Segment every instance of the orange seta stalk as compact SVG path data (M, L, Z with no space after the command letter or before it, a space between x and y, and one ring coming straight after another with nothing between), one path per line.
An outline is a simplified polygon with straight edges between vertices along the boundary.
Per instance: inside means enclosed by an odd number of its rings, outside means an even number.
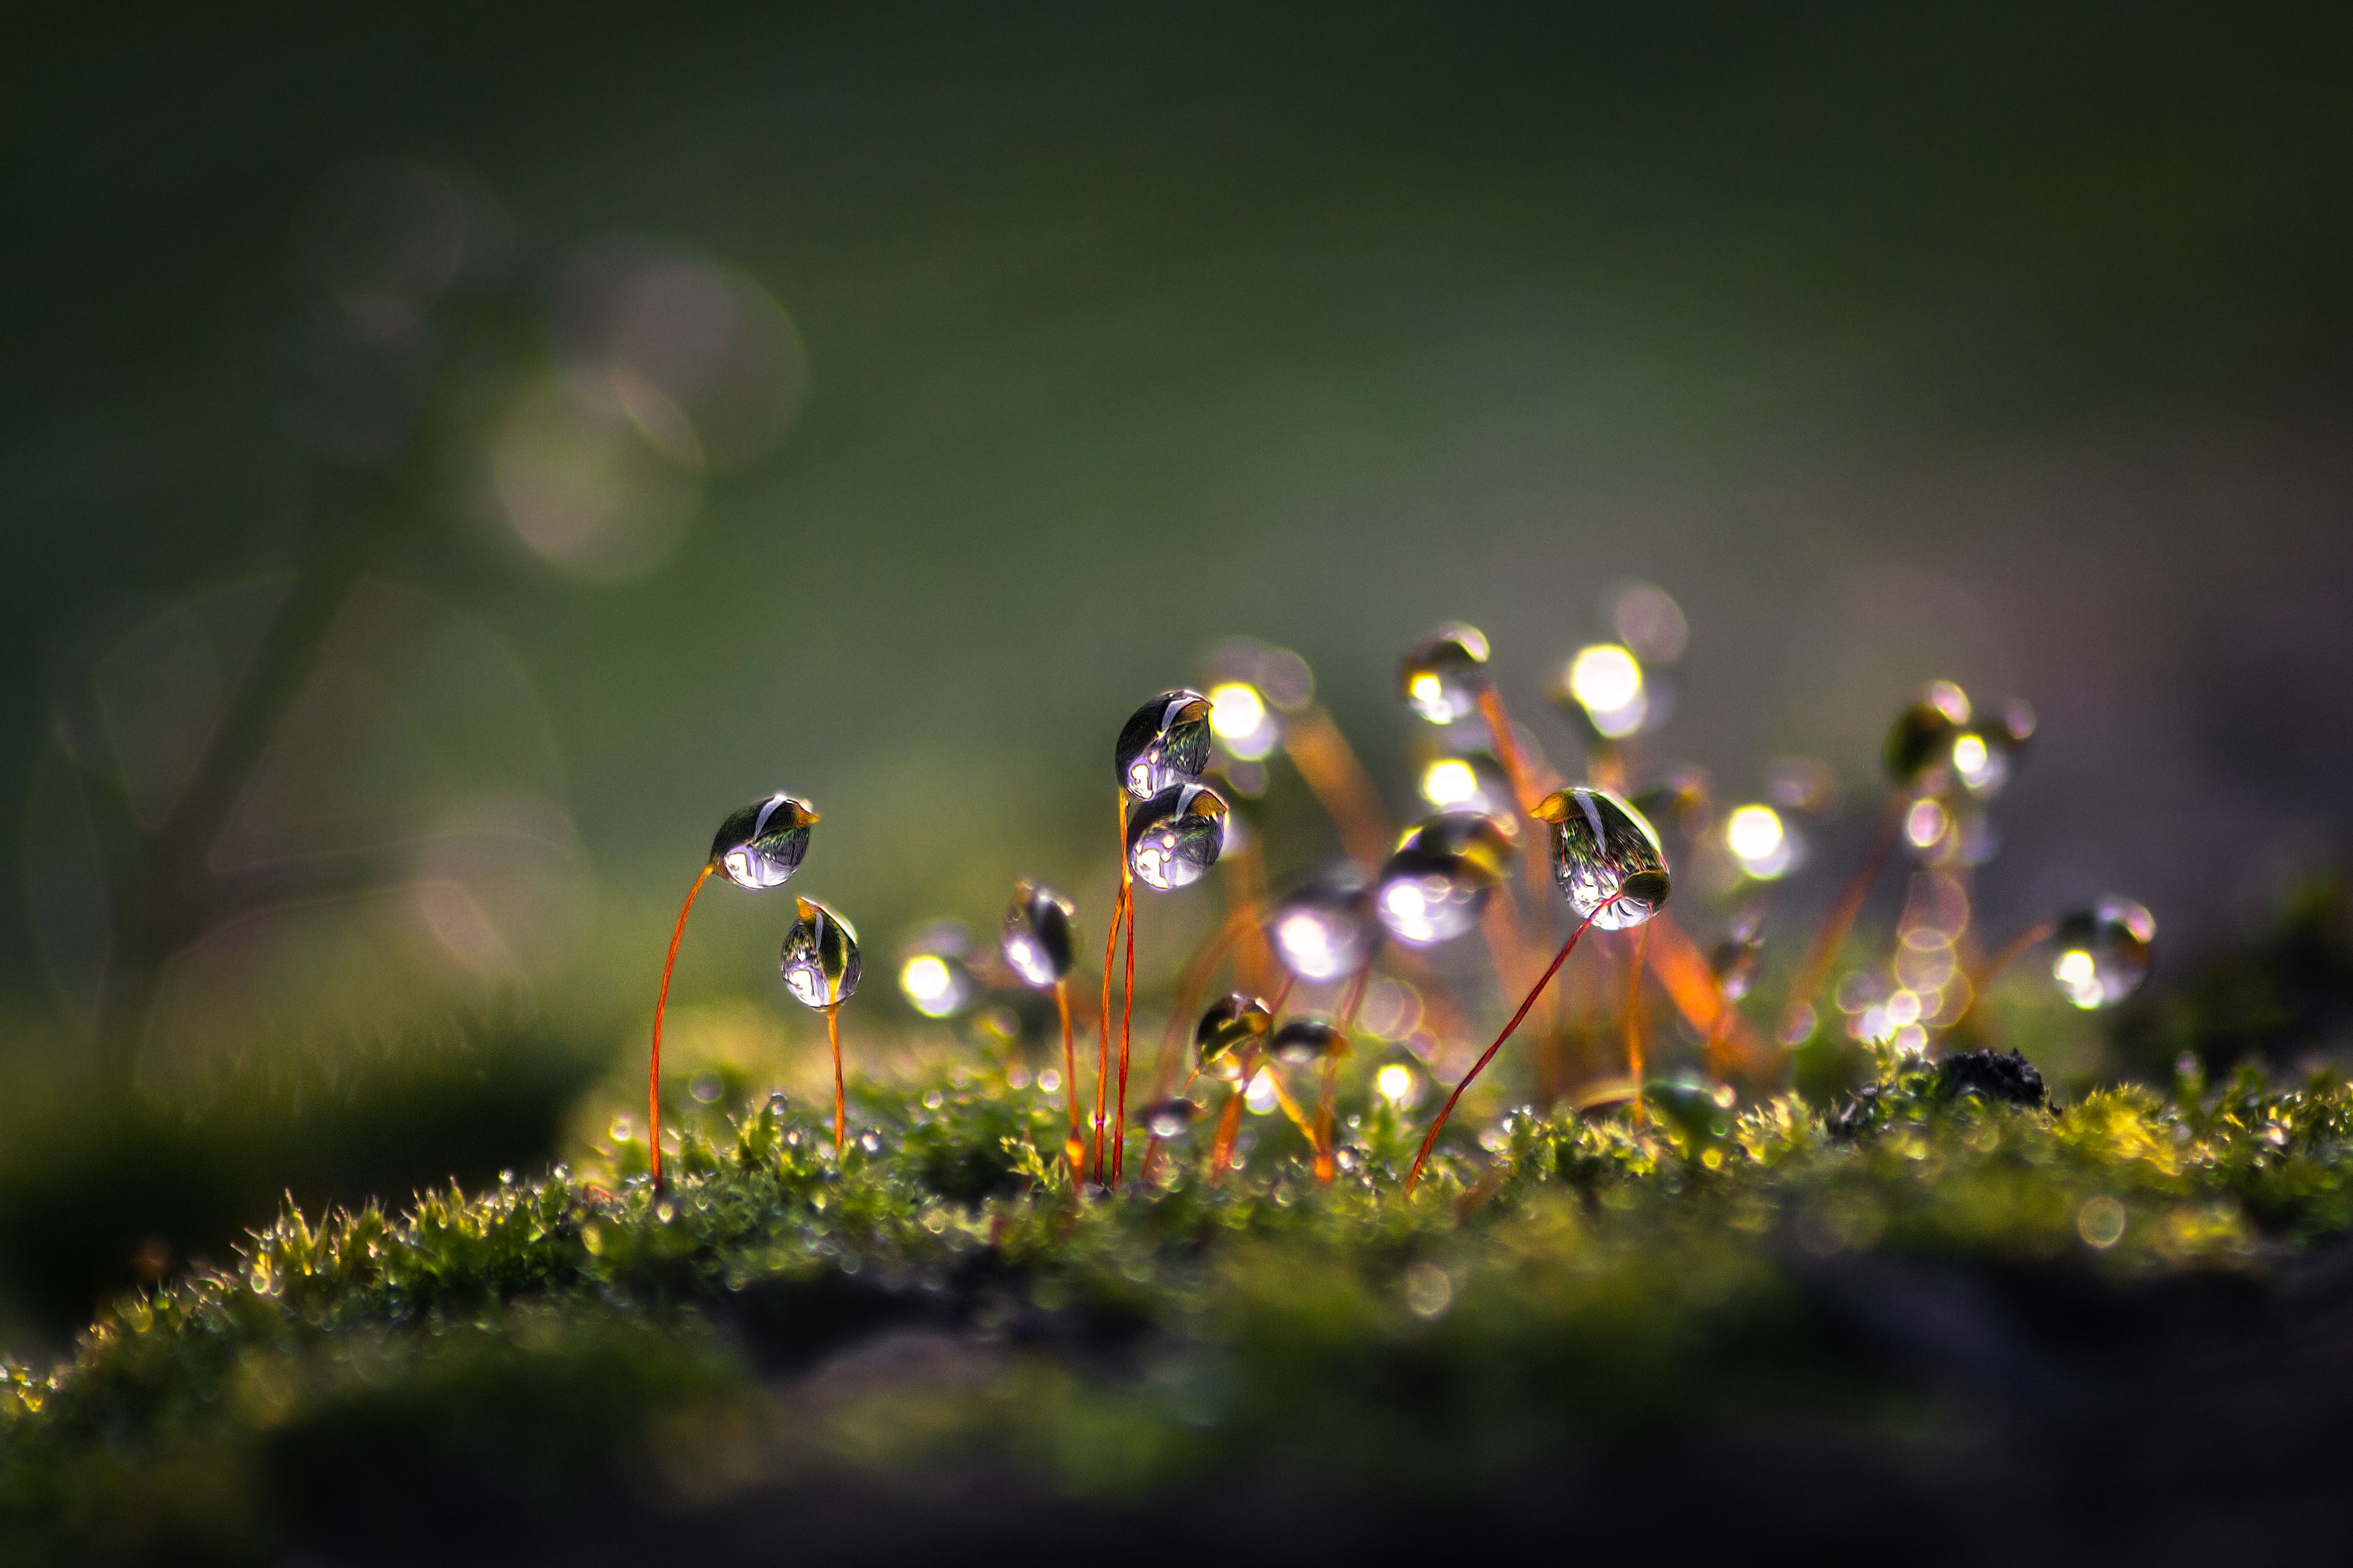
M1124 788L1118 795L1118 855L1122 876L1114 900L1113 918L1106 935L1098 1039L1098 1058L1092 1160L1096 1185L1103 1184L1104 1171L1103 1133L1110 1066L1111 1001L1121 921L1125 917L1129 887L1125 841L1129 798Z
M1404 1190L1409 1195L1438 1138L1459 1099L1515 1031L1593 922L1594 915L1589 914L1578 924L1500 1034L1454 1089L1430 1129L1409 1172ZM1605 903L1596 908L1595 913L1609 906Z
M1071 1165L1074 1187L1083 1175L1084 1142L1082 1129L1082 1110L1076 1066L1072 1016L1070 1005L1068 981L1066 976L1056 980L1055 994L1060 1027L1064 1063L1065 1086L1070 1126L1066 1154Z
M1179 977L1174 1004L1166 1020L1155 1067L1155 1095L1166 1095L1180 1055L1185 1029L1209 980L1244 931L1255 930L1260 907L1254 902L1233 909L1218 929L1196 949Z
M1289 716L1282 727L1282 746L1333 823L1348 858L1369 868L1378 866L1391 851L1395 834L1380 797L1362 764L1335 722L1321 707L1311 705Z
M1854 923L1877 876L1893 848L1905 815L1905 796L1900 792L1890 793L1873 840L1864 860L1848 884L1810 944L1785 1007L1781 1032L1786 1037L1802 1010L1810 1008Z
M825 1008L828 1038L833 1061L836 1093L835 1127L837 1163L846 1158L846 1098L838 1018L839 1004L836 1003Z
M2018 933L1988 959L1968 977L1969 990L1968 997L1945 1031L1948 1036L1971 1016L1986 990L2008 967L2031 948L2052 936L2056 929L2056 921L2046 920L2030 926Z
M707 861L696 877L683 902L666 956L652 1031L649 1084L649 1147L651 1152L651 1181L658 1192L663 1184L659 1089L661 1039L668 994L675 961L691 910L700 890L715 868Z
M1261 1052L1253 1045L1240 1061L1234 1087L1222 1112L1213 1152L1212 1177L1220 1175L1229 1168L1249 1087L1255 1076ZM1295 984L1295 977L1287 973L1270 1005L1270 1034L1274 1022L1278 1021ZM1308 1131L1305 1122L1297 1116L1282 1089L1279 1074L1270 1071L1270 1083L1303 1133Z
M1624 1012L1625 1044L1629 1076L1634 1086L1634 1116L1639 1124L1645 1117L1642 1087L1644 1079L1644 1034L1642 1012L1642 983L1651 922L1646 922L1636 931L1630 961L1628 988Z
M1520 748L1499 693L1491 686L1482 690L1477 700L1479 711L1487 728L1497 762L1503 769L1522 815L1533 817L1539 797L1524 752Z
M1326 1057L1322 1066L1314 1149L1314 1172L1318 1182L1329 1184L1336 1173L1333 1127L1338 1061L1337 1052ZM1371 973L1369 965L1352 979L1335 1022L1343 1036L1351 1027L1365 998Z
M1754 1032L1725 996L1708 959L1666 910L1661 910L1644 928L1651 933L1646 952L1648 966L1681 1015L1704 1037L1710 1069L1728 1078L1734 1066L1753 1067L1757 1056Z
M1477 708L1489 733L1491 748L1504 772L1522 817L1535 826L1527 853L1523 856L1523 875L1532 904L1540 910L1547 905L1551 856L1536 851L1546 837L1546 827L1535 813L1544 794L1517 738L1499 691L1491 684L1479 693ZM1556 995L1549 1014L1551 1032L1538 1039L1538 1090L1548 1095L1563 1077L1561 999ZM1526 953L1515 914L1507 915L1514 940L1512 951L1526 967L1533 967L1538 953ZM1495 952L1499 977L1503 975L1502 953Z
M1124 857L1122 866L1125 917L1124 998L1118 1072L1117 1119L1113 1125L1113 1183L1116 1186L1124 1175L1124 1152L1126 1092L1129 1069L1134 997L1135 908L1130 870Z
M1253 1047L1239 1065L1240 1075L1220 1113L1212 1151L1211 1175L1213 1179L1221 1175L1229 1168L1232 1151L1237 1139L1248 1086L1255 1068L1257 1050Z
M1103 1133L1110 1074L1111 1003L1120 924L1124 913L1124 889L1114 895L1113 919L1107 935L1103 969L1103 984L1098 1029L1098 1063L1095 1088L1095 1102L1092 1124L1092 1163L1097 1185L1101 1185L1103 1170Z

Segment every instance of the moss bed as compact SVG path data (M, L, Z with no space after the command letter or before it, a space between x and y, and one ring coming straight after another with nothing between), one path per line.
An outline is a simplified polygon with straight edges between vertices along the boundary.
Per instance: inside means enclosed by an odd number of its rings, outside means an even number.
M1886 1059L1862 1094L1828 1109L1789 1096L1733 1111L1701 1091L1661 1085L1648 1117L1516 1114L1456 1122L1419 1191L1399 1195L1418 1131L1377 1099L1344 1105L1350 1167L1322 1187L1280 1118L1251 1119L1242 1168L1209 1180L1203 1130L1163 1157L1149 1188L1079 1197L1057 1167L1058 1102L986 1067L860 1089L852 1149L836 1163L826 1108L769 1100L683 1142L667 1194L634 1176L644 1151L624 1145L609 1166L426 1194L407 1213L284 1214L224 1268L197 1268L117 1305L57 1368L7 1367L0 1395L0 1520L23 1560L317 1563L637 1561L683 1546L845 1563L979 1549L1282 1558L1365 1552L1420 1537L1663 1547L1795 1539L1922 1558L2217 1560L2325 1537L2348 1510L2333 1457L2353 1406L2353 1093L2340 1079L2282 1089L2249 1068L2224 1084L2105 1089L2054 1109L2022 1060L1976 1054L1928 1064Z

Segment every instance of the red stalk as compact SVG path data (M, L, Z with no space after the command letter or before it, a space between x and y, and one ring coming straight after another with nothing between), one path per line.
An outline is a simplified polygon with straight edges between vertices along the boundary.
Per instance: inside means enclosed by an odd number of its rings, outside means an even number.
M649 1083L649 1143L651 1153L651 1182L658 1192L663 1184L659 1091L659 1088L662 1029L673 967L691 910L702 885L715 868L707 861L696 877L682 905L666 957L653 1026Z
M1431 1126L1409 1172L1404 1191L1410 1194L1439 1135L1462 1094L1514 1032L1570 954L1599 910L1608 907L1606 902L1599 906L1574 931L1500 1034L1455 1088Z

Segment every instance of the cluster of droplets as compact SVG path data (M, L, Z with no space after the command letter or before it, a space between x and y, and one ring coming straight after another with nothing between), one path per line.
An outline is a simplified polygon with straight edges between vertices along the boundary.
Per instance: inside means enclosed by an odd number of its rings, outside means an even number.
M2155 921L2142 906L2116 897L2030 927L1988 958L1972 963L1968 954L1978 947L1973 871L1992 857L2000 843L1988 809L2027 756L2037 725L2031 708L2015 699L1987 713L1954 681L1931 682L1892 722L1881 752L1888 786L1887 835L1905 848L1914 866L1896 921L1894 953L1883 969L1852 970L1840 980L1832 996L1850 1037L1918 1053L1970 1018L1983 991L2020 953L2045 940L2057 942L2052 977L2067 1000L2085 1009L2111 1005L2129 996L2147 976ZM1811 1019L1794 1009L1783 1038L1799 1038Z
M1256 928L1262 984L1285 976L1273 1000L1237 990L1200 1012L1184 1087L1165 1077L1140 1103L1134 1120L1156 1142L1182 1136L1208 1113L1191 1084L1203 1080L1263 1113L1279 1102L1305 1132L1328 1176L1332 1079L1356 1030L1378 1045L1367 1077L1377 1100L1401 1113L1424 1100L1440 1041L1422 1027L1421 952L1482 932L1500 973L1527 934L1513 874L1529 828L1543 832L1548 859L1524 867L1536 889L1548 864L1568 940L1431 1124L1423 1159L1462 1090L1518 1026L1587 930L1633 933L1662 917L1671 899L1670 837L1700 856L1704 889L1746 890L1711 954L1670 933L1659 981L1702 1036L1712 1071L1741 1058L1740 1006L1757 987L1764 962L1764 889L1806 862L1816 833L1841 805L1836 774L1810 759L1785 758L1767 769L1761 797L1719 805L1704 773L1664 767L1636 787L1641 741L1671 716L1689 626L1670 596L1636 584L1609 596L1608 637L1577 648L1547 689L1584 739L1589 777L1565 783L1506 712L1483 633L1450 622L1412 646L1400 666L1399 695L1445 739L1418 767L1426 815L1398 832L1314 696L1314 677L1295 653L1241 638L1212 649L1204 689L1172 688L1139 706L1117 732L1113 760L1120 801L1122 887L1108 938L1098 1053L1092 1179L1103 1181L1114 955L1124 926L1130 993L1119 1024L1117 1131L1125 1122L1134 940L1132 885L1165 894L1191 887L1234 856L1261 877L1256 845L1229 798L1263 791L1268 760L1285 753L1331 817L1348 857L1236 912ZM2130 994L2147 976L2155 923L2143 907L2116 897L2043 923L1972 970L1970 872L1996 844L1986 809L2017 772L2036 728L2022 701L1981 712L1956 684L1935 682L1896 716L1882 752L1889 792L1884 838L1815 939L1778 1035L1793 1046L1813 1037L1823 965L1836 960L1885 848L1902 847L1913 866L1886 971L1854 970L1829 987L1852 1037L1916 1048L1958 1026L2001 964L2038 941L2051 942L2052 980L2076 1006L2106 1006ZM1065 1065L1038 1080L1068 1092L1074 1173L1085 1152L1068 984L1080 957L1075 903L1040 882L1019 881L987 959L959 925L925 927L901 949L899 985L913 1010L935 1019L962 1015L998 983L1053 993L1062 1022ZM746 889L781 887L801 865L817 813L781 793L728 817L707 865ZM837 910L800 899L779 969L795 999L831 1016L860 981L858 939ZM1642 946L1634 946L1623 1015L1630 1086L1577 1102L1673 1100L1677 1083L1713 1106L1724 1086L1713 1079L1644 1079ZM1324 1080L1318 1122L1284 1097L1279 1072L1314 1068ZM1317 1010L1285 1011L1293 986L1317 992ZM1220 1117L1219 1160L1231 1143L1231 1111ZM1248 977L1248 940L1228 958Z

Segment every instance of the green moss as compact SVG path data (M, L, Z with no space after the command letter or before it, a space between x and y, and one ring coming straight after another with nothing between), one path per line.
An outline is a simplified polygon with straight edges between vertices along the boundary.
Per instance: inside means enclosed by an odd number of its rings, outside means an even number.
M2045 1271L2109 1293L2188 1278L2259 1279L2317 1239L2353 1228L2353 1094L2341 1080L2277 1091L2248 1070L2223 1086L2101 1090L2056 1112L1939 1093L1936 1074L1882 1060L1866 1114L1834 1121L1795 1096L1731 1112L1663 1088L1647 1121L1511 1113L1487 1131L1460 1121L1411 1199L1398 1191L1416 1133L1380 1102L1343 1103L1352 1168L1319 1187L1277 1119L1254 1120L1244 1169L1212 1182L1198 1147L1160 1160L1151 1189L1113 1199L1076 1196L1045 1150L1059 1144L1058 1103L980 1068L860 1093L857 1122L881 1136L836 1166L824 1117L772 1100L716 1138L688 1136L667 1194L607 1170L428 1194L408 1213L283 1214L224 1268L195 1271L122 1302L54 1370L8 1366L0 1394L0 1504L24 1541L90 1558L278 1551L349 1475L406 1477L421 1498L486 1485L508 1506L558 1506L608 1476L687 1506L797 1474L892 1475L986 1463L1060 1493L1145 1498L1268 1467L1315 1466L1427 1488L1567 1444L1740 1410L1882 1408L1903 1392L1828 1329L1817 1274L1860 1259Z

